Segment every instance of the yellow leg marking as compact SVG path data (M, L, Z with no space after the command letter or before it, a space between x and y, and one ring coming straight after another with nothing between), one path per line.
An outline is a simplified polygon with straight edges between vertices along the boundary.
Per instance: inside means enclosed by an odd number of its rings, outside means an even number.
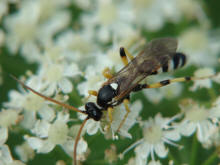
M178 78L172 79L171 78L170 83L177 82L181 82L188 81L192 78L187 79L187 77L180 77L182 78Z
M124 65L126 66L128 63L128 62L127 55L131 61L133 58L133 56L129 53L127 49L123 47L121 47L120 50L120 56Z
M113 109L112 107L108 107L107 112L108 112L109 122L109 123L106 130L107 131L110 129L113 119L112 115Z
M88 93L90 95L97 96L98 95L97 91L91 90L89 90Z
M109 79L113 77L113 75L111 73L109 68L107 66L103 71L102 73L105 78Z
M146 89L147 88L159 88L163 86L164 85L162 85L159 83L155 83L153 84L147 85Z
M125 56L121 57L121 58L124 65L125 67L128 63L128 61L126 56Z
M124 105L126 110L126 113L118 128L116 132L119 132L120 130L127 118L129 113L130 113L130 110L128 104L129 104L129 100L128 99L124 99L123 102Z
M215 77L219 75L220 73L217 73L212 75L200 77L188 77L190 76L184 77L176 78L168 80L164 80L153 84L147 85L149 84L143 84L141 88L139 90L143 89L144 88L158 88L168 85L172 83L179 82L191 81L198 80L210 79Z
M98 95L97 91L91 90L89 90L88 93L89 95L83 100L86 102L88 102L88 100L93 94L93 96L97 96Z
M157 83L152 84L148 85L146 85L146 88L159 88L167 85L173 83L178 82L182 82L186 81L195 80L195 78L191 77L183 77L179 78L175 78L170 80L164 80Z
M129 58L131 60L134 58L125 47L124 49L125 53Z

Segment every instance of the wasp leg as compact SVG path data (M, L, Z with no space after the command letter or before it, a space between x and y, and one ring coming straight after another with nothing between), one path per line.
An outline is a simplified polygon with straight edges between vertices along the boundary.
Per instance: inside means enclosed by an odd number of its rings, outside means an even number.
M197 80L195 78L191 77L180 77L182 78L177 78L164 80L156 83L150 84L139 84L131 91L136 92L146 88L159 88L170 84L176 82L181 82L193 80Z
M91 90L89 90L88 93L90 95L97 96L98 95L97 91Z
M124 105L126 110L126 113L118 128L116 132L119 132L121 128L125 122L127 118L129 113L130 113L130 109L128 105L129 104L129 100L128 99L124 99L123 102Z
M133 92L137 92L141 90L146 88L148 85L149 84L139 84L134 88L132 90Z
M102 74L105 78L109 79L113 77L113 75L112 75L110 70L107 66L102 72Z
M112 107L108 107L107 112L108 112L109 122L108 126L107 126L106 130L107 132L110 128L113 120L112 111L113 113L113 108Z
M91 90L89 90L88 93L89 94L85 99L84 101L87 102L89 98L93 95L93 96L97 96L98 95L97 91Z
M192 77L186 76L188 77L183 77L171 79L164 80L153 84L138 84L132 91L134 92L139 91L146 88L158 88L168 85L172 83L179 82L191 81L191 80L195 81L193 80L200 80L205 79L212 78L218 75L219 74L215 74L215 75L206 76L202 77Z
M147 84L145 88L159 88L170 84L176 82L181 82L188 81L192 80L192 77L180 77L182 78L177 78L171 79L160 81L160 82L148 85Z
M130 54L132 53L128 53L130 52L125 48L123 48L125 53L131 61L134 57Z
M129 53L127 49L123 47L121 47L120 50L120 56L124 65L126 66L128 63L128 62L127 55L130 60L134 59L133 58L133 56Z

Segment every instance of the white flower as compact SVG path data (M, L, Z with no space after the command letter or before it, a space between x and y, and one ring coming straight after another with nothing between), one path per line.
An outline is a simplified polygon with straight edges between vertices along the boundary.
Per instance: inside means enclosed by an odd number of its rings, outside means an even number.
M177 1L173 0L168 1L154 0L156 1L148 0L133 0L132 3L133 9L135 12L136 19L134 20L139 26L142 25L147 29L153 31L160 30L158 29L162 28L166 20L167 20L171 21L175 23L180 20L181 16L181 10L179 10L179 7Z
M178 2L179 10L181 10L182 13L183 11L184 16L188 18L189 19L193 19L197 18L200 23L200 24L205 25L203 24L207 23L207 19L206 17L203 9L201 9L202 6L199 1L183 0L185 1L176 1Z
M120 135L128 138L132 138L131 134L127 132L129 131L129 129L133 127L133 125L137 123L136 120L142 108L142 105L140 101L137 101L133 103L132 102L131 107L129 104L129 108L131 111L128 115L128 116L125 121L121 128L119 133ZM126 111L124 105L121 105L114 109L113 116L113 121L111 125L112 131L115 133L118 128L120 124L126 113Z
M10 109L6 109L8 110L2 110L0 113L0 127L6 128L11 126L12 125L16 124L17 121L19 116L18 117L18 112L16 110Z
M24 142L24 143L18 146L16 146L15 151L16 153L20 158L23 162L27 162L29 160L33 159L35 155L34 150L31 148L30 147L28 144L29 143Z
M35 3L24 1L21 5L21 10L15 14L7 17L5 24L5 25L10 33L9 32L9 36L5 39L7 39L7 43L9 48L12 52L16 52L21 45L21 44L33 41L33 39L37 36L36 32L37 28L37 22L39 10L37 5Z
M93 135L97 133L100 128L100 122L94 121L95 120L90 120L88 121L87 122L85 128L87 133L90 135Z
M105 151L105 158L104 158L109 164L113 164L114 161L115 163L118 157L117 153L117 149L115 145L113 143L108 150L107 148Z
M189 89L193 91L194 91L199 88L209 88L207 89L211 88L212 84L211 80L212 81L210 78L206 78L208 79L199 80L195 80L194 83L194 85ZM213 70L214 69L208 68L201 68L203 69L198 69L194 74L194 76L200 78L198 77L203 77L210 76L215 74Z
M160 161L159 160L157 161L153 160L149 162L148 165L161 165Z
M119 127L120 124L126 113L126 111L123 104L120 105L114 108L112 115L112 118L113 120L111 124L110 128L107 133L105 129L106 128L108 127L110 123L108 113L107 115L104 111L101 121L95 121L92 119L88 120L84 128L89 135L93 135L97 133L100 130L103 134L107 135L106 138L109 138L109 134L113 139L117 138L115 135L116 132ZM130 138L132 137L130 133L128 132L133 126L137 122L136 120L142 108L142 105L140 101L136 101L133 103L128 105L131 111L125 121L120 130L119 134L124 137ZM83 114L79 114L79 118L83 121L86 117L87 116ZM93 100L89 99L91 100L89 101L95 101ZM82 108L79 109L83 109L83 106ZM84 134L84 133L85 132L81 133Z
M46 21L50 18L55 16L57 12L63 11L64 8L68 6L70 2L67 0L60 1L58 0L50 0L46 1L42 0L37 0L37 4L35 5L38 5L40 9L40 20L38 21L42 22Z
M106 42L105 43L109 41L114 37L118 38L122 38L128 34L126 29L130 29L131 23L134 17L132 16L134 16L133 11L129 10L130 6L123 2L118 2L110 0L98 0L96 9L92 10L92 14L83 15L82 21L86 28L89 23L90 27L89 28L93 27L94 31L94 37L95 37L102 42ZM97 29L96 26L100 26Z
M172 84L161 88L160 90L164 97L168 99L172 99L176 98L181 95L182 91L182 87L181 83L174 83Z
M41 60L39 47L38 42L42 43L44 45L52 40L53 35L57 33L60 30L67 26L69 22L69 13L63 9L67 1L45 1L41 0L31 1L26 0L21 2L19 11L7 17L4 25L8 32L7 34L6 41L8 47L11 52L16 53L20 47L21 48L22 54L27 60L36 62Z
M135 160L132 156L132 159L131 157L126 165L134 165L135 164Z
M83 82L78 85L77 88L80 94L86 96L88 95L88 91L90 90L94 90L98 91L101 86L102 85L104 81L104 77L101 74L101 69L97 67L89 65L86 70L85 73L84 78L85 76L86 81Z
M173 143L173 141L177 141L181 138L179 133L177 129L174 127L170 126L171 122L177 117L169 118L163 118L158 114L155 118L155 119L150 118L149 120L143 123L143 138L139 140L133 144L121 154L123 155L131 149L135 147L136 159L136 163L138 162L141 164L146 164L149 155L153 161L154 159L155 161L155 155L154 157L155 152L158 157L163 158L167 156L168 150L169 149L165 148L165 143L171 144L172 145L177 146L177 144Z
M96 43L94 43L92 39L93 36L89 30L82 29L84 30L75 32L71 30L66 31L62 34L55 40L56 44L56 46L59 46L62 50L63 52L68 53L73 52L75 56L71 57L69 55L69 58L71 58L80 62L81 61L77 59L84 59L89 53L89 55L97 49L97 47ZM77 54L78 52L79 54L79 55ZM76 56L78 57L75 57Z
M93 3L93 2L85 0L74 0L73 3L79 7L85 10L87 10L92 7Z
M25 165L25 164L18 160L13 160L12 155L11 157L11 153L8 146L6 145L0 145L0 164L3 165Z
M0 3L0 23L2 19L2 18L8 11L8 6L7 2L8 4L7 0L1 0Z
M143 89L143 92L147 99L156 104L160 102L163 98L172 99L177 97L181 94L182 90L182 86L181 83L172 83L170 85L155 89ZM147 84L152 84L156 82L159 82L163 80L169 79L173 79L173 77L169 76L164 76L164 74L160 75L147 77Z
M67 125L67 123L69 120L69 115L62 112L59 112L57 118L52 124L47 121L42 120L38 120L36 124L34 129L32 129L32 132L37 136L35 137L31 137L27 135L26 134L25 138L27 141L31 148L35 149L39 153L47 153L54 149L55 145L60 145L66 152L68 154L72 157L74 143L74 139L72 139L69 135L69 129ZM87 148L87 143L85 142L81 139L79 142L79 144L78 148L82 148L76 151L80 154L81 154L85 152Z
M0 145L2 145L7 141L8 137L8 129L4 127L2 127L4 128L0 127L0 135L1 133L0 140Z
M5 165L13 161L13 159L12 159L10 151L7 145L1 145L0 148L0 163L3 165Z
M22 125L23 126L28 129L32 128L36 120L36 113L38 113L44 120L51 121L54 119L55 115L55 114L54 110L50 107L49 107L47 103L44 99L39 96L35 94L30 91L24 92L24 90L20 93L16 91L12 90L9 94L9 98L10 98L8 102L4 103L4 106L10 108L18 109L19 111L23 110L24 112L24 118L21 123ZM38 76L31 76L25 84L31 87L37 91L41 92L42 89L44 89L44 86L41 80Z
M147 99L148 100L153 103L156 104L157 104L162 100L164 96L163 95L159 90L160 89L143 89L143 92L145 96Z
M208 20L203 10L202 9L202 5L198 2L187 0L182 1L174 0L168 0L170 1L162 0L132 0L130 5L132 5L136 17L134 21L138 26L143 25L147 30L154 31L161 29L166 22L167 21L175 23L178 23L182 18L186 17L189 19L197 19L202 26L207 27L209 24Z
M179 45L181 50L185 53L187 54L188 62L191 63L195 64L199 66L203 65L206 66L212 66L215 64L217 64L217 57L219 49L219 43L218 46L215 46L219 41L215 39L214 41L207 31L207 30L197 27L195 28L191 28L186 30L180 37Z
M212 129L209 133L210 133L210 138L204 142L202 144L204 148L209 149L214 146L215 147L219 147L220 145L220 129L218 126L216 129Z
M200 142L202 142L202 143L207 141L211 134L210 133L217 127L216 122L217 122L219 117L220 117L220 112L218 108L216 107L210 108L212 109L207 109L204 107L200 106L197 104L191 101L186 101L184 104L180 105L181 109L184 114L184 119L181 121L180 126L180 132L182 135L189 136L193 134L195 132L197 132L197 137Z
M55 63L53 64L48 64L43 66L40 71L40 76L44 81L44 87L45 85L47 89L44 91L47 95L51 95L55 93L57 90L57 86L62 92L66 93L70 93L73 89L73 86L71 82L68 78L73 77L82 73L79 70L77 65L73 63L68 65L68 64Z
M0 112L0 136L1 134L0 139L0 146L4 144L4 142L5 144L8 138L8 128L13 125L15 125L19 118L18 112L16 110L12 109L8 109L6 110L2 109Z

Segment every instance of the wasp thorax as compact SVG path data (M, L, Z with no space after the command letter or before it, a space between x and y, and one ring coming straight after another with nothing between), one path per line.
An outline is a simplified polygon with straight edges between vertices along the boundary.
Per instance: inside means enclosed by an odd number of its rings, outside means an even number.
M88 114L88 117L94 119L95 121L99 121L101 119L102 115L102 109L100 109L94 104L96 103L91 102L89 102L85 104L86 113Z
M110 85L105 85L99 90L97 98L97 104L102 107L105 108L106 108L111 105L111 102L113 98L117 95L116 93L116 89L115 89Z

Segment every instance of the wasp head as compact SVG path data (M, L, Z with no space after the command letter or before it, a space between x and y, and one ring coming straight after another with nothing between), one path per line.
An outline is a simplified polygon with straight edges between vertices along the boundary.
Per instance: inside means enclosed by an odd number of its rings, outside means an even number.
M85 104L85 107L86 113L90 119L91 118L95 120L95 121L99 121L101 119L102 115L102 109L98 108L95 103L91 102L89 102Z

